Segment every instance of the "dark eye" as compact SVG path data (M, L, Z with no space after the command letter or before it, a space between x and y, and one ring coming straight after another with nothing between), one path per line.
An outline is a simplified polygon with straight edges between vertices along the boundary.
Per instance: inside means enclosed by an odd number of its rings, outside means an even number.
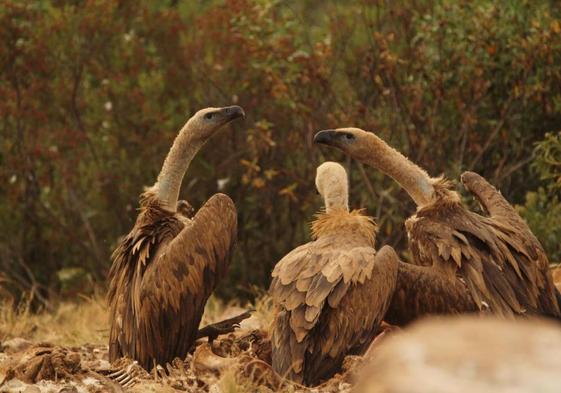
M345 138L348 140L350 140L354 139L354 136L351 134L345 134Z
M206 114L205 113L204 118L208 120L212 119L212 118L214 114L214 113L211 112Z

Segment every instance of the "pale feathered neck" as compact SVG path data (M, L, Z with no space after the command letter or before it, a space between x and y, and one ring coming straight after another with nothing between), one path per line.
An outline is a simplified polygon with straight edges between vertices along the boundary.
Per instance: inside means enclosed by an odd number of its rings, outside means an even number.
M176 137L172 146L165 160L161 171L154 186L151 188L155 193L166 209L175 212L177 208L177 202L183 178L193 158L204 144L206 141L197 136L196 130L191 129L189 121L181 130Z
M374 246L377 230L377 226L373 218L363 214L364 210L362 209L349 212L342 209L329 211L316 214L315 219L311 224L312 236L314 240L324 236L339 233L346 231L350 231L359 236L364 238Z
M368 146L368 154L360 160L380 170L394 179L403 187L419 207L426 205L432 202L435 196L434 184L435 180L430 177L427 172L422 169L409 160L402 154L390 146L384 141L373 133L367 133L366 142Z
M346 171L341 164L334 162L326 161L317 168L315 181L318 192L322 195L326 212L341 210L349 211L348 202L348 179Z

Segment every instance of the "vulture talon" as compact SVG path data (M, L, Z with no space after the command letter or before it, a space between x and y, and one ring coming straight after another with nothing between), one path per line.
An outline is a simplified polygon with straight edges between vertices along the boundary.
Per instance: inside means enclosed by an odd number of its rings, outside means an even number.
M218 336L234 332L236 328L240 328L240 323L251 316L251 314L254 310L252 309L232 318L227 319L223 321L218 322L214 324L208 325L203 328L199 330L197 338L201 338L208 337L209 343L212 343Z
M191 204L188 201L184 200L179 200L177 203L177 212L182 215L189 219L193 218L195 211Z

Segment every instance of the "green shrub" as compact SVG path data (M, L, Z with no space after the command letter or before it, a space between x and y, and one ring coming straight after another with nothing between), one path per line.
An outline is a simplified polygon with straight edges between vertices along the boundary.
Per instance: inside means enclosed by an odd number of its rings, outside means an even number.
M561 156L561 132L546 134L545 139L537 144L535 150L535 159L532 164L533 173L541 180L543 185L536 190L527 192L524 205L518 207L519 212L527 221L534 233L542 243L552 263L559 263L561 259Z
M129 230L136 215L137 198L144 187L153 183L174 136L190 114L203 106L241 104L249 115L246 121L221 134L199 154L186 176L181 195L197 206L218 190L218 179L235 201L239 212L239 240L230 274L219 290L223 296L243 295L248 283L267 287L271 268L287 251L308 239L308 223L321 205L312 185L316 166L324 159L342 160L351 171L351 206L366 208L381 224L378 242L406 250L403 221L415 208L394 182L367 168L362 169L336 152L315 148L311 142L315 130L351 124L376 131L435 175L442 173L455 180L464 169L475 169L499 187L511 202L522 203L528 192L542 186L544 194L534 205L555 203L547 182L531 177L532 146L561 121L561 62L560 5L549 1L393 1L309 1L239 0L196 2L94 0L84 2L53 0L30 2L3 0L0 6L0 133L0 263L3 283L14 293L34 287L44 299L61 290L60 271L79 267L90 280L103 284L110 263L109 256L118 238ZM548 245L529 216L524 213L542 240Z

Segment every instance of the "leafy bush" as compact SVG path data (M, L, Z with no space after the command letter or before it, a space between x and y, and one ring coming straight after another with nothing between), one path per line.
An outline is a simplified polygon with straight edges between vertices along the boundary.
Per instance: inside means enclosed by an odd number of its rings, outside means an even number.
M540 240L549 256L552 263L561 262L561 165L561 132L546 134L545 139L537 144L535 151L535 159L532 164L532 168L543 184L535 191L527 192L524 205L518 207L521 214L527 221L535 234Z
M119 237L129 230L136 216L137 198L143 187L153 183L175 134L189 115L201 107L238 104L245 108L249 119L220 134L196 159L185 178L182 194L197 207L221 186L235 200L239 213L239 240L231 272L219 291L226 296L244 294L248 283L266 287L272 267L288 250L308 239L308 223L321 204L313 189L314 168L324 159L344 160L351 173L352 207L367 207L382 225L378 242L406 250L403 221L415 208L393 181L347 160L337 152L317 149L310 143L315 130L351 124L376 131L435 175L442 173L455 180L463 169L475 169L499 187L512 202L522 203L528 191L549 185L530 175L532 145L561 123L561 6L546 0L462 1L314 1L236 0L199 2L166 2L97 0L83 2L56 0L29 2L4 0L0 6L0 114L2 119L0 149L0 251L1 281L13 294L33 288L37 298L45 300L61 289L60 272L79 267L90 280L104 284L111 251ZM543 243L550 244L546 234L527 216ZM549 193L537 199L543 204L556 203Z

